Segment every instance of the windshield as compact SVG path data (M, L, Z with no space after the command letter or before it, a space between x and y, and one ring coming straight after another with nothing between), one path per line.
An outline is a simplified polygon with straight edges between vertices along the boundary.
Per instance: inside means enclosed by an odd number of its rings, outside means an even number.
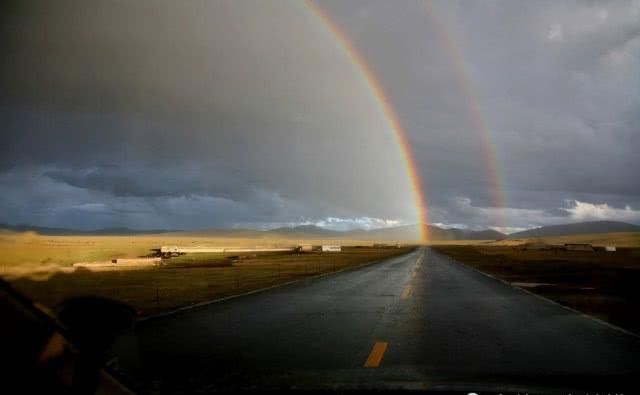
M204 393L225 390L413 390L483 392L633 393L640 370L640 293L640 130L640 6L637 1L513 1L367 0L130 2L114 1L4 1L0 14L0 273L7 295L33 304L79 354L76 363L58 371L65 388L87 394L100 389L97 370L136 393ZM36 341L18 329L3 337L35 353L29 370L63 351L49 334Z

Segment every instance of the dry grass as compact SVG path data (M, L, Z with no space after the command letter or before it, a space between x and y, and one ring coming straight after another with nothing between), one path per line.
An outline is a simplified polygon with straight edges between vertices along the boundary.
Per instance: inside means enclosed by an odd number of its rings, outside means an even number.
M508 247L520 246L531 242L551 244L552 245L563 245L566 243L588 243L597 246L605 246L610 245L620 247L640 247L640 232L612 232L608 233L562 236L524 239L486 240L451 240L441 241L437 240L431 241L427 244L435 246L472 245L480 246L484 245Z
M413 248L400 248L347 247L340 253L269 253L236 255L212 254L193 254L170 259L161 267L132 270L117 270L94 272L83 270L73 270L71 264L78 261L110 259L116 257L131 257L145 255L162 244L242 246L287 246L311 242L307 241L273 241L242 239L199 238L195 239L163 236L41 236L33 234L0 234L0 247L7 253L1 258L5 273L21 273L10 277L13 286L40 303L53 308L66 298L82 295L96 295L118 299L130 304L144 316L196 303L350 267L406 253ZM315 244L320 241L310 241Z
M54 264L62 266L71 266L74 262L108 260L115 258L136 257L148 255L152 249L165 245L198 246L255 247L288 247L303 244L341 244L346 246L365 245L372 245L372 241L343 240L258 239L226 238L200 236L194 237L177 234L138 235L132 236L51 236L41 235L31 232L22 233L6 232L0 232L0 268L21 265L37 266L44 264Z
M637 314L637 308L640 304L640 259L640 248L619 248L617 252L594 251L566 251L558 249L542 250L533 250L522 247L488 246L440 246L435 249L473 267L519 286L523 287L555 301L633 331L640 333L640 318Z
M480 245L490 243L496 243L496 240L431 240L425 244L431 246L439 246L460 245ZM501 243L506 241L500 241Z
M544 242L551 244L556 244L561 245L565 243L588 243L599 246L611 245L621 247L640 247L640 232L613 232L611 233L579 235L550 237L540 239Z

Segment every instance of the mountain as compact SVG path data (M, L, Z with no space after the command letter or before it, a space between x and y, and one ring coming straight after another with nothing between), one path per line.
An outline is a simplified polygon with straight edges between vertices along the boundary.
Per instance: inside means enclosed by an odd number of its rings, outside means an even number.
M498 231L490 229L474 231L465 230L461 230L460 239L473 240L501 240L507 238L507 235Z
M264 232L271 235L284 236L291 238L314 238L318 239L329 238L336 238L360 240L417 240L419 237L416 225L409 225L367 230L335 231L312 225L304 225L302 226L277 228ZM472 240L493 240L506 238L506 235L494 230L483 230L477 231L452 228L446 229L428 224L427 228L431 239L436 240L457 240L461 239Z
M497 231L488 229L478 231L454 228L442 228L430 225L428 226L429 232L429 236L431 240L498 240L506 238L506 235Z
M405 226L401 226L369 230L363 230L363 229L344 232L345 239L346 238L357 240L389 241L399 240L412 241L419 239L419 233L416 225L409 225Z
M170 230L137 230L126 228L108 228L88 230L65 228L47 227L35 226L22 224L14 225L0 224L0 229L15 232L35 232L44 235L124 235L147 234L153 234L175 232Z
M231 238L249 238L253 239L262 238L269 238L265 231L241 228L211 228L212 229L178 231L174 235L196 237L208 237Z
M419 239L417 225L408 225L395 227L367 230L336 231L312 225L304 225L292 227L283 227L267 230L217 228L191 231L153 230L135 230L127 228L116 228L92 230L85 230L42 227L26 225L16 225L12 226L0 224L0 229L18 232L25 232L30 231L45 235L125 235L170 233L176 235L196 237L243 238L258 239L341 239L383 241L415 241ZM428 225L429 238L433 240L488 240L505 239L505 234L492 230L473 231L453 228L445 229L432 225Z
M506 238L506 235L493 230L485 230L477 231L452 228L446 229L431 225L426 225L430 240L493 240ZM419 240L417 225L402 226L369 230L359 230L347 232L351 239L370 240Z
M199 237L244 238L261 239L342 239L384 241L415 241L419 239L417 225L409 225L369 230L335 231L312 225L304 225L292 227L283 227L267 230L217 228L204 230L190 231L181 231L160 229L156 230L138 230L126 228L113 228L90 230L71 229L25 225L10 225L0 224L0 230L6 230L16 232L26 232L30 231L45 235L125 235L169 233ZM430 239L439 241L446 240L491 240L544 237L619 232L640 232L640 226L614 221L595 221L542 227L506 235L494 230L481 230L477 231L454 228L447 229L432 225L427 226Z
M610 221L594 221L592 222L586 222L578 223L547 226L537 228L510 234L508 238L523 238L546 237L601 233L622 232L640 232L640 226L630 224L622 222Z
M181 234L196 237L210 237L233 238L240 238L263 239L273 238L292 239L309 239L338 238L343 236L343 232L329 230L313 225L303 225L292 227L283 227L266 230L261 230L241 228L217 228L202 230L181 232Z
M345 232L331 230L313 225L299 225L301 226L289 227L282 227L263 231L269 235L284 236L290 238L297 238L301 239L308 238L331 238L343 236Z

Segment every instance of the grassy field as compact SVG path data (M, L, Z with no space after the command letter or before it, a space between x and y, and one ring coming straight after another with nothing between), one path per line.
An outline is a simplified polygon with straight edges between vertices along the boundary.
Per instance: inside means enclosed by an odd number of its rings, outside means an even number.
M196 239L161 236L41 236L33 234L0 234L0 247L5 251L0 266L0 273L17 289L37 301L53 309L66 298L83 295L95 295L108 297L124 301L137 309L141 317L201 302L359 265L409 252L413 247L400 248L346 247L339 253L302 253L206 254L185 255L165 260L162 266L143 269L92 271L72 268L74 262L128 257L145 256L162 244L224 246L289 246L301 243L320 243L321 241L278 240L274 241L239 239L200 238ZM358 244L352 241L341 244Z
M429 242L428 245L435 246L468 245L505 246L511 247L524 245L530 243L557 245L563 245L566 243L587 243L596 246L605 246L610 245L620 247L640 247L640 232L612 232L608 233L562 236L536 238L534 239L515 239L493 240L434 240Z
M165 245L196 246L255 247L288 247L303 244L340 244L348 246L361 245L371 245L372 241L339 240L256 239L209 237L204 236L196 237L177 234L167 234L124 236L53 236L40 235L32 232L21 233L7 232L0 232L0 268L22 265L39 266L45 264L69 266L76 262L89 261L109 260L114 258L137 257L150 254L152 249Z
M537 250L523 246L451 245L433 247L438 251L478 269L565 305L640 334L640 317L637 312L640 301L640 248L619 248L617 252L594 251L567 251L559 249Z
M487 243L492 243L496 240L431 240L425 244L429 246L433 246L460 245L479 245Z
M539 239L543 242L550 244L557 244L561 245L565 243L588 243L597 246L602 246L611 245L621 247L640 247L640 232L612 232L612 233L563 236L559 236Z

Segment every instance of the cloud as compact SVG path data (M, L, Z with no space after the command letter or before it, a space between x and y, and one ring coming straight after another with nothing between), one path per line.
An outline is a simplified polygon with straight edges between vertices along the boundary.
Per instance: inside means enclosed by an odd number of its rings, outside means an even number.
M172 217L179 227L217 226L246 221L288 221L301 219L382 217L416 221L409 181L394 135L358 71L324 31L322 24L298 6L282 3L205 2L147 4L131 7L90 1L81 5L63 2L54 7L34 2L24 4L6 17L1 29L12 50L0 70L0 121L0 174L15 180L6 186L14 196L20 195L34 211L48 212L50 205L27 193L32 184L23 169L32 169L39 187L47 184L94 199L91 204L102 204L107 208L151 210L156 214L98 217L97 211L85 210L86 220L80 214L37 219L61 224L82 226L121 221L144 227L166 223ZM17 213L0 205L6 222L34 217L28 212ZM80 212L77 199L65 195L69 201L68 212ZM212 205L207 216L196 215L207 204ZM63 212L63 202L54 198L58 212ZM177 219L157 208L172 209Z
M562 40L563 36L563 28L561 24L552 24L550 28L548 33L547 38L552 41L557 41Z
M623 208L618 208L612 207L605 203L603 204L597 204L577 201L567 202L574 205L571 207L563 209L568 212L572 220L578 221L601 220L609 220L640 223L640 210L634 210L628 205Z
M454 227L476 229L483 229L490 228L506 233L511 233L527 229L543 226L585 221L595 221L600 220L619 221L640 224L640 210L634 210L628 205L623 208L616 208L606 204L597 204L573 200L566 200L567 206L549 209L527 208L506 208L486 207L474 205L472 199L465 197L456 197L455 201L456 207L453 211L458 212L467 220L461 223L443 222L436 222L435 225L445 227ZM492 225L500 222L503 217L507 226ZM471 226L464 224L472 224Z
M474 206L470 198L463 197L459 197L455 199L458 210L469 219L467 221L483 228L498 228L505 230L516 227L519 228L528 228L535 227L542 223L547 224L564 220L565 218L561 218L552 215L543 209L509 208L488 207ZM504 218L506 225L501 227L497 227L495 224L502 222ZM516 226L509 224L517 224Z
M323 25L300 4L275 2L200 1L144 3L134 7L97 1L44 3L27 0L3 14L0 77L0 221L76 227L124 226L176 228L311 223L332 227L381 226L386 221L415 222L415 210L403 160L392 131L362 76ZM640 154L640 27L637 1L595 2L491 2L480 5L461 1L432 1L428 11L423 2L345 1L326 0L318 4L344 32L376 78L406 134L425 192L430 222L463 225L473 229L502 226L515 229L607 215L637 221L633 208L640 207ZM582 208L568 201L603 206L607 208Z
M353 217L349 218L337 217L327 217L318 219L306 218L301 218L297 221L281 222L270 222L237 224L235 227L247 226L252 228L265 229L271 229L285 227L289 227L306 226L311 225L334 231L367 230L371 230L404 225L403 221L392 219L385 219L366 217Z
M368 230L386 228L400 225L403 223L399 220L385 219L366 217L346 218L328 217L328 218L315 222L314 225L333 230L344 230L363 229Z

